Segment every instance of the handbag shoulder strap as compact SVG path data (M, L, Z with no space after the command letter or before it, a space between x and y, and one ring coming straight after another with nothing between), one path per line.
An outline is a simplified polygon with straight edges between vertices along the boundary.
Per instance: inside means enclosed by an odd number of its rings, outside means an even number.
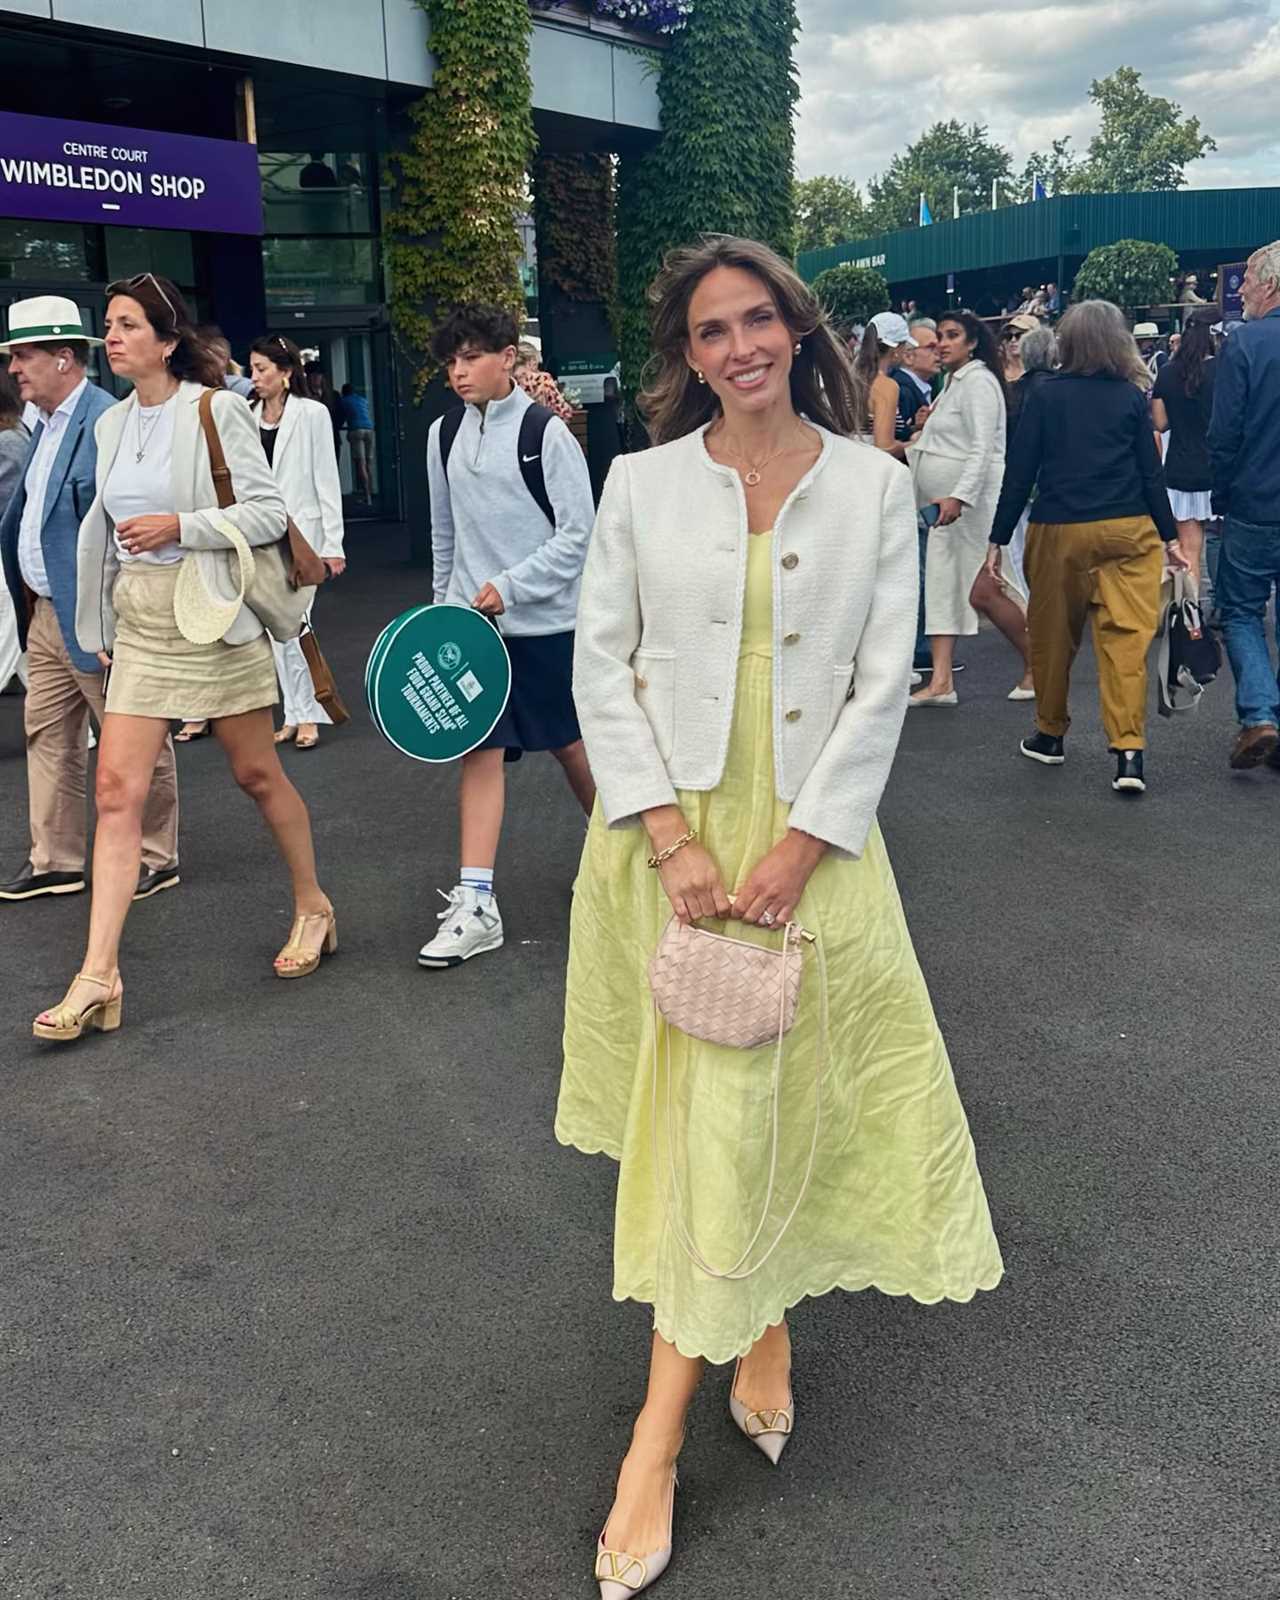
M205 437L218 507L223 510L236 502L230 470L227 464L225 454L212 409L215 390L206 388L201 394L198 406L200 424Z

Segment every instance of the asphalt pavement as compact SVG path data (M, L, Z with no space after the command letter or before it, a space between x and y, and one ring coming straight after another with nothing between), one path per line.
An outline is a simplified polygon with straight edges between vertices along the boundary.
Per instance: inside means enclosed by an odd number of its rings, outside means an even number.
M309 801L342 948L312 979L282 985L270 969L289 924L288 888L269 841L210 739L180 751L183 886L134 908L126 934L124 1029L60 1050L30 1039L30 1017L59 998L80 957L88 897L0 908L0 1382L0 1596L12 1600L550 1600L593 1595L592 1553L641 1386L650 1325L644 1308L610 1301L613 1167L553 1141L568 901L583 826L555 763L531 757L513 771L498 885L508 944L456 972L422 972L413 959L457 867L453 774L398 758L358 704L364 655L381 624L427 591L389 542L352 532L352 571L320 599L317 622L356 719L287 761ZM729 1424L726 1370L709 1373L692 1415L665 1600L1277 1600L1276 962L1280 939L1275 847L1280 775L1229 773L1230 679L1176 726L1153 718L1147 797L1113 796L1090 659L1079 664L1067 767L1046 771L1016 754L1030 711L1003 698L1017 678L1007 645L986 634L964 644L959 708L912 712L880 816L968 1113L1008 1267L1004 1284L966 1307L834 1294L794 1312L798 1433L775 1470ZM16 870L27 846L20 698L0 697L0 862Z

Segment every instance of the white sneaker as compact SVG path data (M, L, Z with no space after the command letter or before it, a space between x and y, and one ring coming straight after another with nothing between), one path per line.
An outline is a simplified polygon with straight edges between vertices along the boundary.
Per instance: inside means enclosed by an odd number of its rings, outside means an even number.
M435 937L422 947L418 955L418 963L425 967L438 969L456 966L477 954L499 949L504 941L502 920L496 900L491 895L483 898L472 888L457 886L448 893L438 891L447 903L445 910L438 914L442 927Z
M913 688L918 687L923 683L923 674L917 670L912 670L909 677L909 686Z

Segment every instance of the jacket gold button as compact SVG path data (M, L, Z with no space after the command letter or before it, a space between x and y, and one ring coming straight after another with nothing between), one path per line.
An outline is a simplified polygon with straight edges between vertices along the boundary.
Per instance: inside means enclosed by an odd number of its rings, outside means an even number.
M802 713L800 709L791 709L786 712L785 719L789 722L797 722L801 719Z
M781 566L787 570L792 570L798 566L799 562L799 558L797 554L790 552L781 557Z
M792 632L785 635L783 640L784 644L792 645L800 641L800 635L796 632Z

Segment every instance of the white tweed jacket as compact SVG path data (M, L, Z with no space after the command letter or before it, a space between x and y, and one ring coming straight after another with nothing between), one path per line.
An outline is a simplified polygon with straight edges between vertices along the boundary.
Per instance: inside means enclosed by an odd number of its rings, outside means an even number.
M634 824L645 809L676 802L676 790L712 791L724 772L732 722L746 579L748 529L745 494L736 471L713 462L705 448L702 429L676 442L615 460L600 505L584 569L576 638L574 692L587 752L608 824ZM790 824L855 857L864 848L894 757L906 708L918 597L918 546L910 476L900 464L873 447L823 431L822 455L780 509L774 532L773 744L778 797L791 805Z

